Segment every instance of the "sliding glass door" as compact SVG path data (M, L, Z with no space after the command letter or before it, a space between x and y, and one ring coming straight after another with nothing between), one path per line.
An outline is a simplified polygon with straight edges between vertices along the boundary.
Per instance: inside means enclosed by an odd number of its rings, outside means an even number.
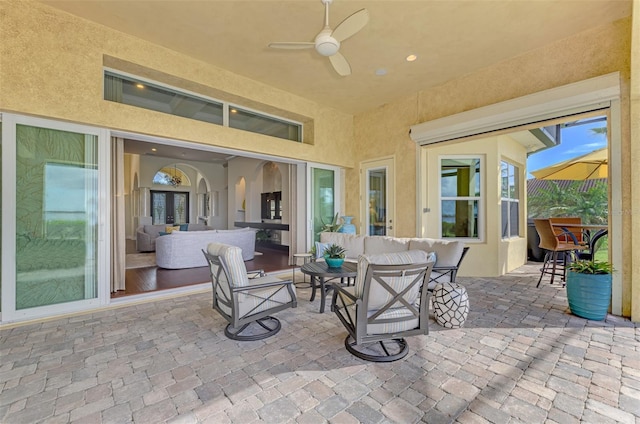
M3 321L10 317L46 316L58 311L73 310L95 304L99 299L100 230L100 200L98 150L98 132L79 132L74 126L24 118L17 118L15 124L4 119L3 167L8 164L16 185L5 192L9 184L3 185L3 200L11 198L13 207L4 209L3 253L8 250L3 256L2 277L2 306ZM8 151L15 160L9 165Z
M309 205L308 210L310 214L309 219L309 229L310 233L309 240L311 244L319 240L319 233L325 224L331 223L334 218L336 213L340 210L339 170L335 168L312 166L308 166L308 189Z

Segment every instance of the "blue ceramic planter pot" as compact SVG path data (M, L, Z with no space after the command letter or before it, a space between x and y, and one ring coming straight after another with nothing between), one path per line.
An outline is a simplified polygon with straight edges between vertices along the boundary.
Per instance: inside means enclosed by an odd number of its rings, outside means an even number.
M333 258L325 257L325 260L327 264L330 268L337 268L341 267L344 261L344 258Z
M567 298L571 312L577 316L592 320L601 320L605 319L610 305L612 285L611 274L585 274L568 271L566 281Z

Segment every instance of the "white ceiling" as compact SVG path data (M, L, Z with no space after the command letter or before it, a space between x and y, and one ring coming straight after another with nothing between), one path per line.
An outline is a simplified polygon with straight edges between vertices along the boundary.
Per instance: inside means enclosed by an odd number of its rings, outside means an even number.
M330 9L330 24L333 29L345 18L361 8L368 8L370 20L363 30L343 42L340 52L350 61L353 72L350 76L340 77L333 70L327 58L319 56L314 50L277 50L266 47L270 41L312 41L323 25L324 7L320 0L271 1L263 0L154 1L84 0L76 1L56 0L43 3L180 52L216 66L349 113L358 113L469 73L572 35L630 15L630 0L392 0L335 0ZM411 63L404 61L408 54L416 54L418 59ZM381 67L387 70L386 76L376 76L375 71Z

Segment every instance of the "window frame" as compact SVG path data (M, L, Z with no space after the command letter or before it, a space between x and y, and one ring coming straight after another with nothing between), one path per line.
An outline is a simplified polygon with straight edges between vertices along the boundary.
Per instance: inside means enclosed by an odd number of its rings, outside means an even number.
M520 167L508 159L504 158L500 160L500 238L503 240L513 239L522 237L521 230L522 210L521 206L523 202L522 202L521 173ZM503 164L507 164L507 182L511 176L515 177L514 183L513 185L517 191L516 198L502 196L504 195L502 180L504 178L502 174ZM518 219L516 231L516 235L512 234L511 211L511 206L514 202L517 206L517 215ZM505 201L508 203L506 217L508 221L507 224L507 235L504 234L504 221L505 217L503 213L503 205ZM509 184L508 182L507 191L510 195ZM511 169L514 173L509 173Z
M437 184L439 204L439 219L440 225L438 231L439 237L443 239L467 242L485 242L485 208L486 188L485 184L486 172L485 156L481 154L454 155L442 155L438 156L438 179ZM480 178L479 185L480 196L442 196L442 165L443 161L448 159L465 160L478 160L480 169L479 174ZM477 237L452 237L444 236L442 230L442 224L443 214L442 205L445 200L454 201L478 201L477 224Z
M200 120L190 117L184 117L182 118L196 120L214 125L218 125L236 130L248 132L255 134L265 135L264 133L251 131L229 126L229 117L231 109L239 109L249 113L270 120L291 125L298 128L298 140L268 135L267 136L279 139L300 143L304 143L304 123L268 113L236 103L231 103L205 95L173 86L160 82L104 66L102 75L103 81L103 92L102 99L109 102L116 103L164 114L181 117L181 115L176 115L169 113L113 100L106 99L105 81L107 75L152 86L157 89L163 89L181 95L210 103L218 104L222 106L222 124L213 123L209 121Z

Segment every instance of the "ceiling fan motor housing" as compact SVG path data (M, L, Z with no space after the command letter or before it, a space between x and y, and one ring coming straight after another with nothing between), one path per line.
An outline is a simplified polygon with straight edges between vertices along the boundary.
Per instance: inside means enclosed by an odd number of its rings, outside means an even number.
M323 56L331 56L337 53L340 47L340 43L336 39L331 36L331 30L327 31L323 31L315 38L315 48L318 53Z

